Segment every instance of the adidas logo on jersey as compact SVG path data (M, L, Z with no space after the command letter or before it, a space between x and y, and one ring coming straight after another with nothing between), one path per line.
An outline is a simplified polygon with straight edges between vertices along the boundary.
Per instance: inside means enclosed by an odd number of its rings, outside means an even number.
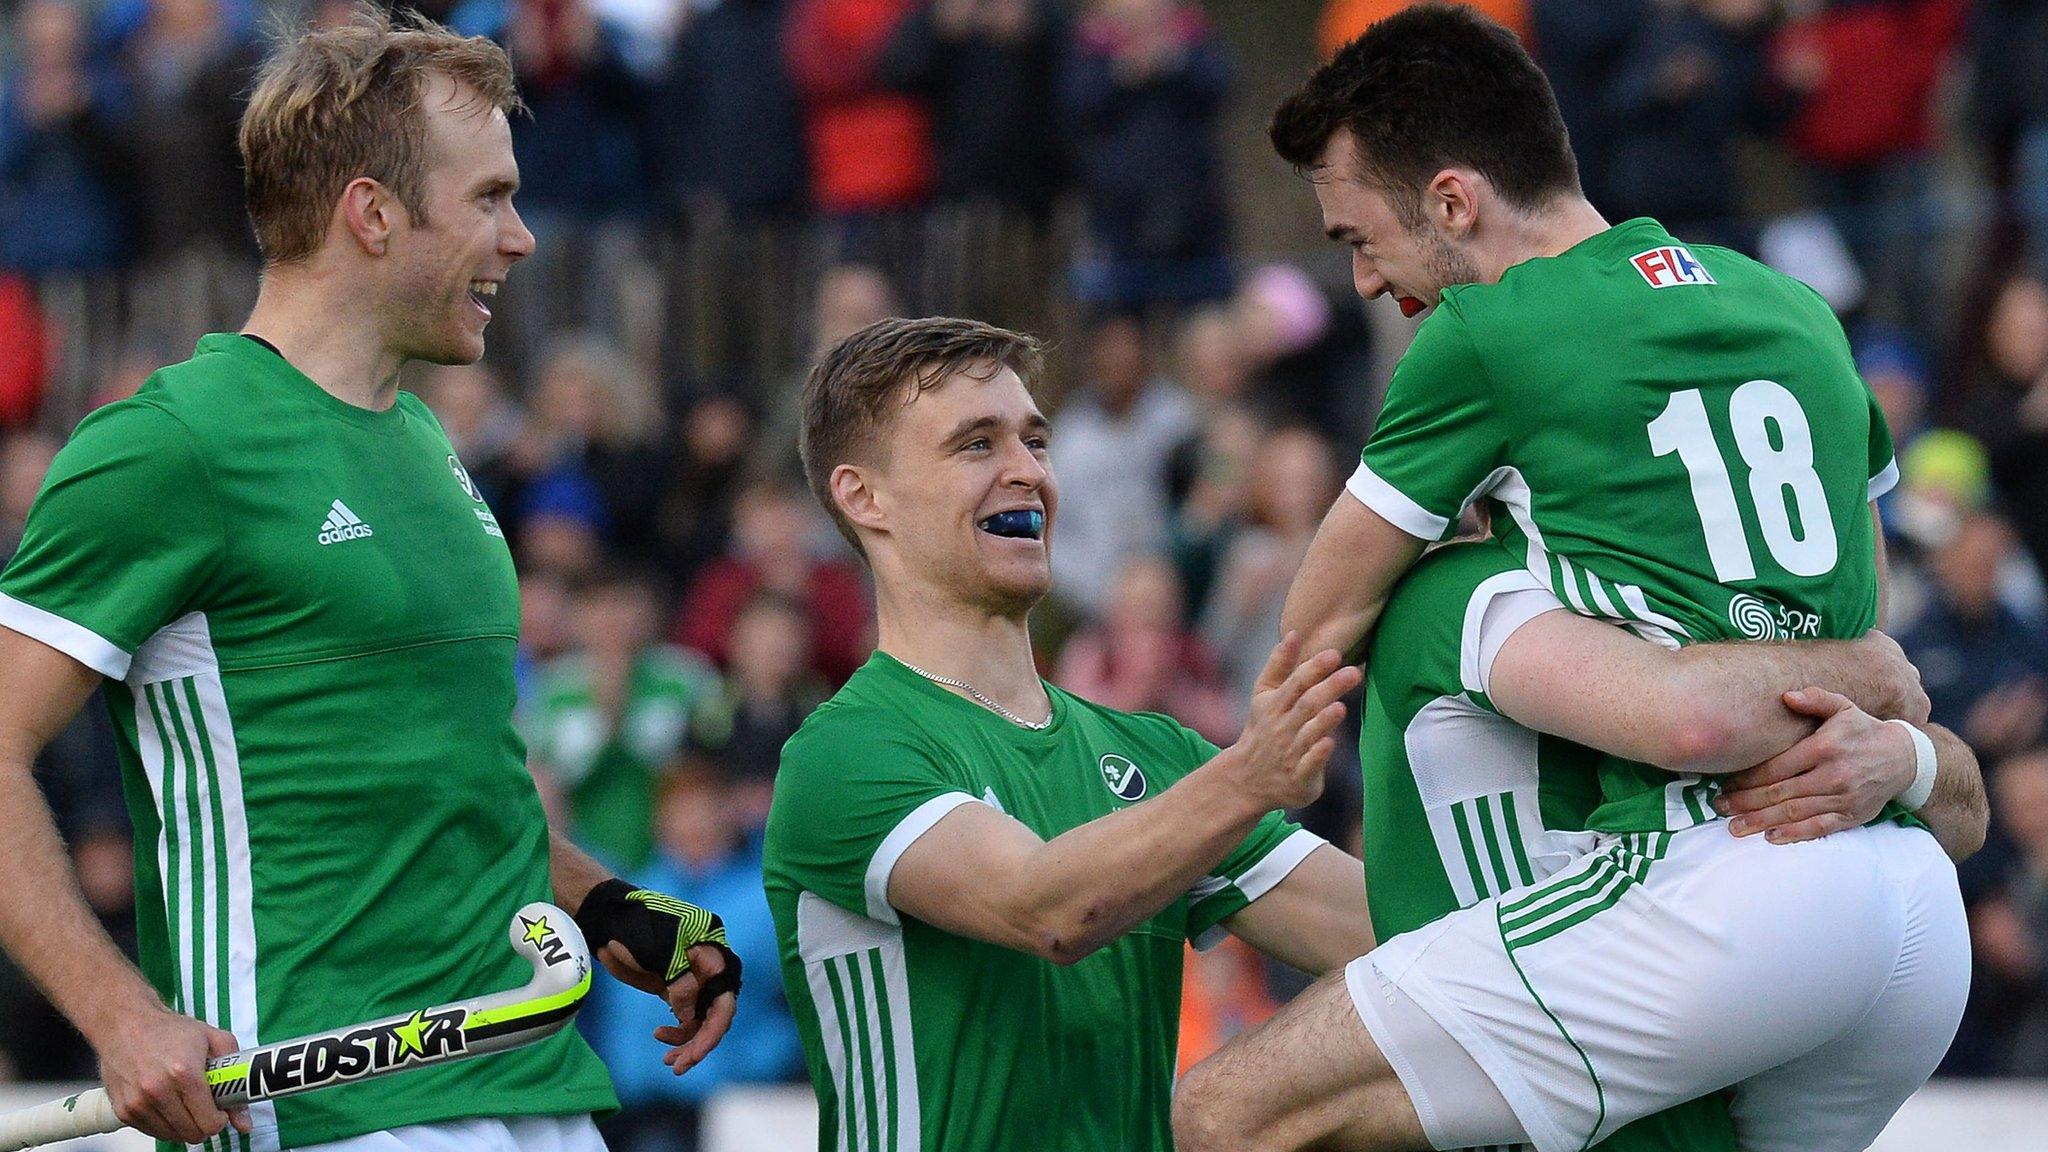
M350 540L373 537L373 530L359 519L340 499L333 502L328 516L318 536L319 543L324 546Z

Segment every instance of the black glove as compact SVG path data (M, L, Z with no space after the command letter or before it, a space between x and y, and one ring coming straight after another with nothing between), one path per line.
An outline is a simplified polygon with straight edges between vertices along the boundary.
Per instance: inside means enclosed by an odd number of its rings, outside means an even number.
M599 884L587 894L574 918L593 953L615 940L623 945L638 965L671 983L691 970L688 949L702 944L717 948L725 963L720 973L702 981L695 1008L698 1021L704 1019L713 1000L729 991L736 995L741 987L742 963L731 948L721 919L710 911L651 890L634 888L616 877Z

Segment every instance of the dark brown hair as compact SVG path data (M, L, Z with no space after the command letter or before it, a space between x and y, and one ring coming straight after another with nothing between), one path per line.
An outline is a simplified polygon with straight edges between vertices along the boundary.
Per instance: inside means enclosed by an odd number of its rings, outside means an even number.
M1479 172L1510 205L1535 210L1556 195L1579 192L1579 179L1566 128L1547 78L1510 31L1464 5L1424 3L1378 21L1339 52L1278 106L1268 133L1279 156L1305 173L1316 168L1331 138L1342 129L1353 133L1364 170L1356 175L1390 195L1393 209L1410 228L1421 225L1421 193L1440 170L1457 165Z
M428 166L427 122L422 105L428 74L441 74L472 90L483 106L511 113L523 110L506 52L485 36L463 37L412 12L400 13L399 22L366 0L357 0L346 23L306 32L279 45L263 65L238 130L238 146L244 166L247 208L266 262L280 264L308 259L324 241L339 196L351 181L366 176L386 186L418 223L425 223L425 179Z
M884 450L897 413L913 399L957 373L985 381L1003 367L1011 368L1029 388L1042 370L1043 346L1030 336L965 318L884 319L858 330L825 353L812 370L802 389L799 447L807 483L842 535L865 555L856 533L836 504L830 488L832 472L841 464L871 462Z

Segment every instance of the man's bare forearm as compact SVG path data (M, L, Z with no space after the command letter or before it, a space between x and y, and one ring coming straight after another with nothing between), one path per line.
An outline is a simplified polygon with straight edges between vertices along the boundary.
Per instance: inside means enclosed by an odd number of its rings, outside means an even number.
M1349 573L1336 565L1332 547L1319 538L1309 552L1286 597L1281 618L1282 631L1299 631L1306 651L1334 649L1343 654L1347 663L1362 665L1373 628L1384 608L1387 597L1384 593L1361 602L1358 590L1350 585Z
M143 1005L162 1005L157 993L113 943L85 900L49 809L35 783L28 764L17 760L0 763L0 874L8 878L6 899L0 899L0 946L96 1048L121 1015Z
M1692 645L1673 654L1686 688L1734 708L1756 709L1756 700L1767 699L1775 704L1778 694L1804 687L1822 687L1847 697L1863 710L1881 718L1896 718L1902 707L1900 678L1890 662L1877 657L1861 640L1812 640L1765 642L1727 641Z
M1921 726L1936 748L1938 771L1933 792L1916 814L1925 823L1952 860L1961 863L1982 847L1988 828L1988 802L1978 761L1969 745L1947 728L1930 723Z
M583 900L595 886L610 878L612 873L558 832L550 828L550 874L555 903L573 916L579 911Z
M977 804L961 804L917 839L895 864L888 885L888 900L898 909L946 931L1021 951L1057 964L1075 963L1185 895L1242 841L1265 811L1224 764L1213 760L1157 795L1045 840L1000 811Z
M1346 712L1339 699L1358 685L1360 675L1329 650L1299 661L1299 644L1291 637L1277 645L1260 677L1277 681L1276 687L1255 693L1245 730L1236 743L1149 799L1048 839L994 807L960 802L903 848L888 874L886 898L892 906L946 931L1029 953L1056 963L1075 963L1188 892L1237 846L1268 811L1307 804L1318 796L1335 742L1332 733Z
M1350 664L1363 661L1370 633L1399 579L1421 554L1426 543L1399 530L1349 494L1339 496L1319 528L1285 599L1281 629L1301 633L1304 651L1338 650Z
M1553 610L1529 620L1507 638L1495 660L1488 690L1494 705L1515 722L1611 753L1674 771L1713 774L1738 772L1783 753L1814 730L1815 721L1786 707L1784 694L1813 686L1835 690L1871 714L1888 718L1900 714L1899 700L1918 695L1917 676L1892 641L1876 634L1854 641L1808 641L1785 643L1720 642L1700 644L1676 651L1650 644L1610 624Z
M1140 924L1192 889L1247 836L1266 811L1246 801L1222 774L1196 771L1143 805L1134 805L1061 834L1035 851L1024 874L1033 877L1038 920L1048 926L1046 956L1058 963L1081 958Z
M1896 669L1859 641L1821 640L1771 643L1724 642L1693 645L1673 654L1673 678L1668 690L1700 724L1704 739L1687 770L1710 773L1740 771L1784 751L1814 730L1814 722L1783 707L1782 694L1808 687L1821 687L1848 697L1861 709L1883 719L1898 716L1905 706Z

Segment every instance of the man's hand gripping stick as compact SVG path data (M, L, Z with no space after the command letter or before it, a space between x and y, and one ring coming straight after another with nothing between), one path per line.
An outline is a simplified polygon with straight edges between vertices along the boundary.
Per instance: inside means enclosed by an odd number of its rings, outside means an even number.
M546 902L533 902L517 911L508 930L512 947L533 966L533 977L521 988L231 1053L207 1061L205 1077L213 1098L223 1111L313 1090L520 1047L554 1034L571 1021L591 987L592 965L582 933L569 914ZM11 1152L71 1138L113 1132L123 1127L105 1090L98 1088L0 1117L0 1152Z

